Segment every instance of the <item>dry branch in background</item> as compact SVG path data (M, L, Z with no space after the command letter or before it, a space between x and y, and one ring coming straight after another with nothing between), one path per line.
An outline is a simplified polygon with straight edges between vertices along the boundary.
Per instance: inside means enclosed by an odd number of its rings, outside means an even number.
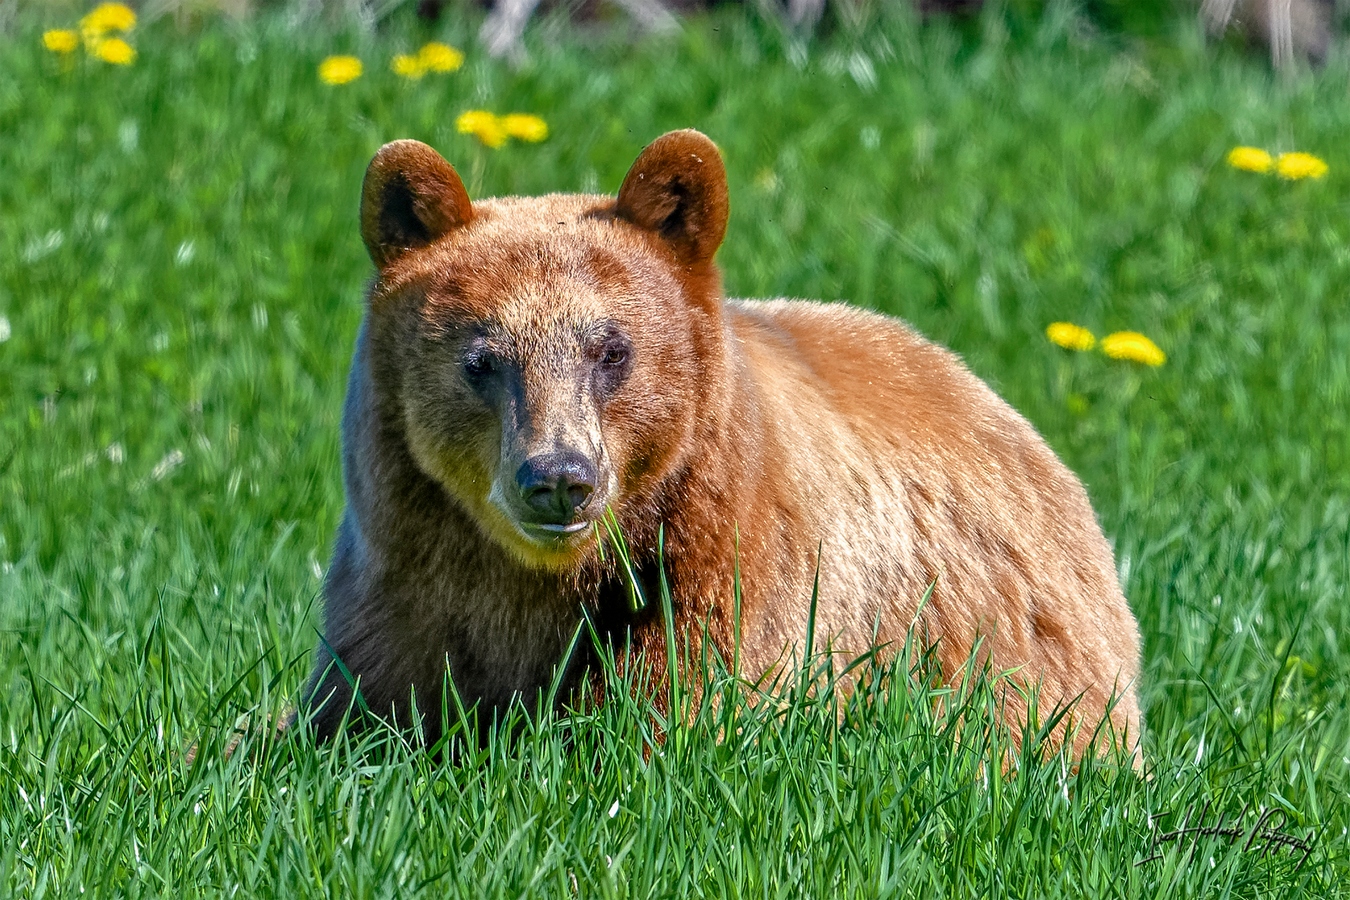
M1324 61L1331 41L1333 9L1331 4L1320 0L1202 0L1201 17L1211 34L1222 34L1229 26L1241 29L1251 41L1269 47L1273 66L1286 69L1297 57L1319 64Z
M479 32L479 39L491 55L516 60L523 59L525 54L522 40L525 27L540 4L540 0L497 0ZM671 31L679 28L678 21L660 0L612 0L615 4L624 10L644 31L653 32Z

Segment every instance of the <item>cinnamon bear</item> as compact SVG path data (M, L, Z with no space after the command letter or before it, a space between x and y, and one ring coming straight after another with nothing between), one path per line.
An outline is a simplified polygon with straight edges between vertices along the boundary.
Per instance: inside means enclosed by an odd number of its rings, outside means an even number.
M446 670L465 703L496 711L517 698L529 706L552 681L585 610L639 660L665 667L665 623L649 609L633 612L600 523L611 512L642 578L665 566L676 633L696 650L705 636L729 660L739 631L741 665L752 679L801 651L817 580L816 644L848 658L918 633L949 673L958 673L974 649L1027 686L1038 685L1041 710L1076 700L1080 752L1108 710L1115 742L1134 752L1140 733L1138 627L1117 581L1114 560L1082 486L1031 426L949 352L897 320L839 303L727 300L714 259L729 218L727 182L719 150L705 135L687 129L664 135L641 152L615 197L563 194L471 200L454 168L426 144L405 140L383 146L368 167L361 198L360 231L377 270L355 349L343 419L343 469L347 503L326 581L324 632L307 695L318 734L331 735L345 718L354 682L368 711L439 735ZM1007 717L1026 717L1026 699L1007 691ZM742 594L736 623L733 580L738 565Z

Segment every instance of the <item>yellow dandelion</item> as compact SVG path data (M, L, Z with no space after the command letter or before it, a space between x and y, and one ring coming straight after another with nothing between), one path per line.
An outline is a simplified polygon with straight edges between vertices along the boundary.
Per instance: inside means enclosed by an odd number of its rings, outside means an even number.
M78 48L80 41L79 35L74 30L49 30L43 33L43 43L46 49L52 52L64 55L73 52Z
M360 59L354 56L346 55L335 55L324 59L319 66L318 73L321 80L329 85L342 85L358 79L363 74L363 65Z
M1328 166L1324 161L1312 154L1301 152L1281 153L1276 161L1275 166L1278 175L1283 178L1291 180L1297 180L1307 178L1321 178L1328 172Z
M1066 322L1054 322L1046 328L1046 334L1050 341L1063 348L1076 351L1084 351L1091 350L1096 344L1096 338L1088 329L1078 325Z
M112 32L124 32L134 27L137 20L135 12L125 4L110 2L101 4L84 16L79 23L81 29L86 35L99 36Z
M1115 332L1101 340L1102 351L1110 358L1135 362L1154 367L1162 366L1166 359L1166 355L1152 340L1140 333L1131 331Z
M505 144L509 136L502 124L502 120L490 112L479 110L471 110L463 113L456 119L456 128L461 133L474 135L485 145L491 148L498 148Z
M1261 173L1269 172L1274 165L1274 161L1269 153L1259 148L1240 146L1232 149L1227 156L1227 161L1230 166L1240 170Z
M460 68L464 61L464 54L455 48L440 42L430 42L422 47L417 54L417 58L426 71L441 73L452 72Z
M512 113L500 118L500 125L507 134L520 140L537 143L547 139L549 132L547 124L542 118L530 114Z
M426 73L426 67L420 57L400 54L395 56L391 64L391 71L400 76L412 80L420 79Z
M99 41L91 50L91 53L100 59L111 64L124 66L132 64L136 57L136 51L123 39L114 37Z
M462 113L456 120L456 128L461 133L472 134L489 123L495 122L496 116L489 112L481 110L470 110Z

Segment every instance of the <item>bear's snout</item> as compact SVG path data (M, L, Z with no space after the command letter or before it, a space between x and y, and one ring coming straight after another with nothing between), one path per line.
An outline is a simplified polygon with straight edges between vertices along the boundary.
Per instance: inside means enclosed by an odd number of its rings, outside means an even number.
M595 490L598 478L595 466L582 454L572 451L539 454L528 459L517 471L515 479L522 500L527 508L540 516L540 525L569 525L577 512L585 509Z

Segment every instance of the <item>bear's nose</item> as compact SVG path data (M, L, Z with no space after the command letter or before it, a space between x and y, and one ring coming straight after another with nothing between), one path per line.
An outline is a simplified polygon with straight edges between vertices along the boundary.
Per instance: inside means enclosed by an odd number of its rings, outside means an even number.
M522 497L528 507L541 515L548 523L565 524L571 521L576 511L584 509L593 494L597 477L594 465L584 456L575 452L566 451L538 455L527 460L516 473L516 481Z

